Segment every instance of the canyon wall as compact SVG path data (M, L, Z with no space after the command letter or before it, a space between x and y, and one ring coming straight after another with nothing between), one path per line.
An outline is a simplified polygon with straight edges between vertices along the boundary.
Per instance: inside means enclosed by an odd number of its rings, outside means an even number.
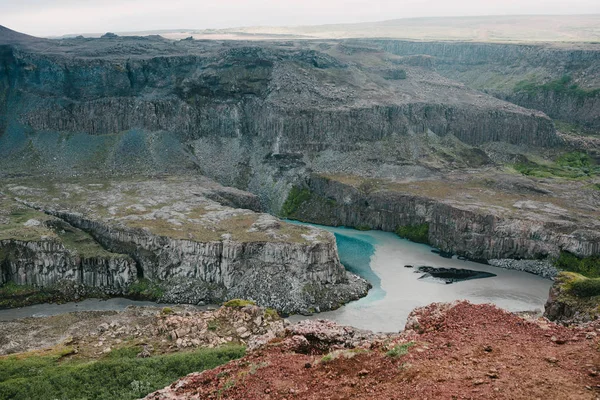
M388 52L403 56L426 55L433 56L431 63L440 74L524 107L543 111L552 118L578 124L590 129L596 130L600 129L600 80L600 47L596 44L505 44L483 43L415 42L398 40L367 40L366 42L378 46ZM542 84L559 80L568 75L572 80L571 85L576 85L582 90L541 90L528 94L518 90L518 84L523 82Z
M558 225L555 221L533 220L520 215L507 216L481 208L475 208L444 200L388 190L379 190L367 193L353 186L324 177L313 175L307 184L312 196L290 216L302 221L337 226L344 226L377 229L394 232L398 227L425 224L429 226L428 240L430 244L444 251L454 253L474 260L484 260L508 258L517 259L534 259L556 256L563 250L581 256L588 256L600 253L600 236L597 230L581 227L576 223Z
M195 154L194 142L201 141L204 147L216 143L212 150L229 151L228 156L241 164L252 164L250 172L261 173L259 164L274 163L269 154L301 154L305 163L314 155L329 151L352 151L375 141L410 141L408 134L432 132L441 137L452 135L470 146L497 141L536 146L556 146L560 143L552 123L546 116L457 86L425 68L407 63L408 78L395 80L386 79L389 68L399 68L380 54L356 53L351 63L338 55L342 45L313 43L286 45L237 43L173 42L156 39L120 38L112 45L119 49L130 47L110 56L101 56L93 48L111 42L107 39L89 40L84 46L75 40L62 42L62 46L51 43L44 52L24 45L3 45L0 54L0 147L1 165L5 171L56 171L62 173L142 172L155 171L174 172L178 169L197 169L210 177L218 177L220 170L206 151L201 158ZM135 51L142 45L148 48L187 46L185 54L141 54ZM218 142L237 139L245 154L241 157ZM367 63L377 63L377 68L362 66ZM239 186L239 182L222 182Z
M25 285L39 287L51 287L65 280L85 285L90 288L96 288L107 294L116 295L125 295L129 287L137 278L137 271L135 263L132 259L126 256L116 254L112 257L87 257L67 250L59 241L53 240L28 241L16 240L1 240L0 245L0 285L10 282L19 285Z

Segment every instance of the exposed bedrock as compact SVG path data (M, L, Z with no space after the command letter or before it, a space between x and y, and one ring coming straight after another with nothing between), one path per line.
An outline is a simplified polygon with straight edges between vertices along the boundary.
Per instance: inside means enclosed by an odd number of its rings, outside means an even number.
M327 240L309 244L277 242L240 242L232 241L198 242L190 240L181 240L152 234L142 229L117 228L73 214L48 211L91 234L104 246L114 252L128 254L138 262L138 273L150 281L159 282L174 281L173 293L166 293L170 301L180 302L221 301L234 298L251 299L262 305L275 308L285 313L305 312L310 309L325 310L336 308L347 302L365 296L369 285L363 280L347 272L340 263L332 235L324 233ZM185 291L176 285L185 286Z
M291 217L304 221L336 226L365 227L387 231L394 231L400 226L429 224L428 240L430 244L444 251L455 253L469 258L483 260L508 258L515 259L533 259L559 255L561 249L584 257L600 253L600 238L597 229L582 227L573 222L529 218L525 216L505 216L482 207L470 207L455 202L387 190L381 190L366 193L353 186L324 177L312 175L308 184L313 195Z
M52 240L31 241L9 240L1 240L0 245L0 264L1 270L0 285L9 282L19 285L27 285L39 287L51 287L64 280L82 284L90 288L97 288L106 294L121 295L125 294L130 284L137 280L137 271L135 263L131 258L116 254L112 257L104 257L100 256L90 257L83 256L69 251L59 242Z
M172 171L175 167L198 170L207 175L217 178L220 172L213 162L220 156L235 160L241 173L234 181L225 183L249 189L249 181L270 167L247 161L251 157L269 165L269 154L302 154L304 163L326 151L348 152L376 142L410 145L412 134L432 133L440 137L452 136L471 146L497 141L538 146L554 146L560 143L551 120L542 113L525 109L464 87L412 62L402 65L389 60L393 55L381 52L344 54L339 44L302 43L285 46L271 43L170 42L158 39L120 38L113 45L124 45L110 57L99 57L107 40L89 40L83 48L80 42L65 40L60 47L52 42L43 49L16 45L2 45L0 69L0 120L4 128L0 135L0 163L17 171L29 170L60 171L64 173L131 171ZM195 154L197 141L204 143L238 141L239 149L222 146L222 154ZM390 79L389 72L399 70L406 74L405 79ZM167 48L157 56L151 49Z
M431 63L437 72L449 78L460 81L475 89L481 90L524 107L541 110L553 118L583 125L592 129L600 129L600 95L587 93L584 91L600 88L600 47L596 44L574 44L570 45L534 44L455 43L439 42L415 42L396 40L369 40L368 43L374 44L391 53L403 56L428 55L433 57ZM541 84L558 80L564 76L573 78L568 86L576 84L581 90L565 87L566 90L540 90L533 93L524 93L515 89L519 82L535 82Z

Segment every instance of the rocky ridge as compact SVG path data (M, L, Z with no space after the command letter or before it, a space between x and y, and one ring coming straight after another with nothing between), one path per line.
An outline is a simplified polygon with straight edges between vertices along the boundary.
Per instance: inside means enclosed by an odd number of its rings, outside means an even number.
M337 226L366 227L392 232L403 226L428 225L428 242L441 250L478 260L490 260L504 258L533 260L546 257L557 257L562 250L582 256L590 256L600 252L600 230L595 212L599 200L592 189L587 197L580 195L585 190L581 184L574 183L575 187L546 186L542 183L493 171L487 174L448 174L441 180L395 183L391 181L368 179L338 175L313 175L307 183L310 194L291 216L307 222ZM526 262L501 262L495 264L535 272L550 277L557 271L532 261ZM499 187L497 181L508 187Z
M367 282L347 272L340 263L333 236L322 230L292 226L266 214L259 214L249 210L223 206L210 198L227 190L209 180L198 178L172 178L168 180L85 183L58 182L43 186L7 185L7 191L24 203L62 220L92 236L101 247L135 261L135 282L144 279L161 287L158 300L193 304L222 301L233 298L246 298L287 313L336 308L349 301L365 295L368 289ZM76 278L62 272L62 263L35 252L44 262L50 280L30 282L40 286L63 279ZM242 203L247 203L249 194L231 189L230 198L241 198ZM5 280L19 283L16 276L7 271ZM28 258L15 263L28 265ZM132 283L131 275L126 283Z
M154 400L179 399L210 399L224 397L230 399L278 399L289 398L308 399L333 398L379 399L469 397L508 399L527 399L538 396L560 399L596 399L599 386L598 324L580 328L563 328L543 319L527 320L489 305L473 305L466 301L450 304L434 304L412 311L404 333L388 335L363 335L353 329L322 321L288 327L284 338L271 342L242 358L210 371L191 374L145 398Z

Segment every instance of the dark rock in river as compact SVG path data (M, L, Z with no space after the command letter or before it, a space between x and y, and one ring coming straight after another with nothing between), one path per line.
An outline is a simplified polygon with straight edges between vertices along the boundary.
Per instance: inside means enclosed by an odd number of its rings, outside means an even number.
M494 277L498 275L482 271L477 271L465 269L449 268L440 268L424 266L416 268L415 273L425 273L418 279L424 279L433 278L431 280L448 284L467 280Z

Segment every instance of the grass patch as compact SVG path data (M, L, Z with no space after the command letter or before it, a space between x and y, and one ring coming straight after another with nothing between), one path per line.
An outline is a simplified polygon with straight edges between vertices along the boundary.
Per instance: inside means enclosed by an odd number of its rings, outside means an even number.
M94 362L73 361L69 360L62 361L62 355L21 357L13 356L0 358L0 398L17 400L34 399L39 400L70 399L92 399L105 400L134 399L142 397L153 391L164 387L175 380L192 372L211 369L244 355L245 349L240 346L228 346L217 349L203 349L187 353L180 353L140 359L131 357L131 353L115 354Z
M563 251L555 262L556 268L565 271L575 272L589 278L600 278L600 256L583 257L579 257L571 253Z
M572 282L569 289L570 293L578 297L585 298L589 297L600 296L600 278L584 278L586 279L576 280Z
M569 75L564 75L559 79L542 84L532 81L520 81L515 86L515 92L526 93L532 95L551 92L576 97L581 99L593 97L600 95L600 89L586 89L580 88L577 84L573 83L572 77Z
M576 179L592 177L600 174L600 166L596 165L591 157L585 153L581 152L571 152L562 155L554 163L546 165L538 164L530 161L514 165L513 168L524 175L545 178L557 177L571 179Z
M312 192L306 188L293 187L289 193L281 209L280 214L284 217L289 217L296 213L302 204L310 200L312 196Z
M55 302L60 299L61 296L59 292L50 288L39 288L28 285L18 285L12 282L9 282L0 287L0 309L22 307L42 303Z
M207 325L207 329L210 331L215 331L218 329L219 325L217 321L215 320L210 320Z
M164 294L164 290L160 286L158 283L151 281L147 279L140 279L134 283L130 286L127 295L129 298L137 299L155 301L159 300Z
M224 303L223 306L228 307L240 308L252 305L253 306L257 304L253 301L249 300L237 299L233 299Z
M278 319L280 318L279 314L276 309L271 308L267 308L264 313L265 317L271 319Z
M416 344L413 342L406 342L408 343L399 344L393 347L393 348L386 352L386 356L394 358L408 354L408 349Z
M428 234L429 234L429 223L422 223L424 224L399 226L395 232L400 237L408 239L414 242L419 243L429 244Z

